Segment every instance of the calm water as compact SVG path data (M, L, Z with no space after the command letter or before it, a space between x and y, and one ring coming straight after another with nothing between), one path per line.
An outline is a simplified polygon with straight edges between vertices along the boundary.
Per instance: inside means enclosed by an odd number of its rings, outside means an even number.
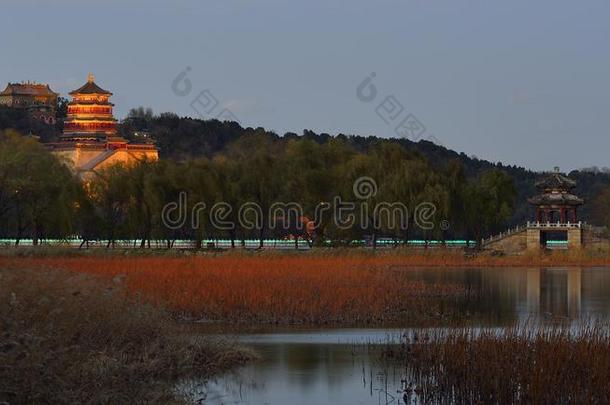
M333 330L303 330L241 335L240 340L260 353L262 360L210 381L204 382L197 381L185 382L180 388L194 401L212 404L403 404L400 392L401 368L390 364L381 364L379 354L380 344L399 339L404 329L337 329ZM562 317L573 320L610 316L610 268L553 268L443 269L408 270L408 277L430 283L445 282L463 285L475 293L470 301L461 303L462 307L476 323L489 326L499 326L535 318Z

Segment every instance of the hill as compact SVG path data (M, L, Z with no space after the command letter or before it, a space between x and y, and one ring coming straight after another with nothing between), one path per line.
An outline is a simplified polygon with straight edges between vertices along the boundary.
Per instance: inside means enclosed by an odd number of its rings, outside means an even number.
M126 119L121 122L119 129L121 135L131 140L136 140L143 135L154 140L159 148L161 158L182 161L200 157L212 157L226 150L229 145L244 137L255 135L267 137L274 143L283 144L293 139L305 138L322 145L332 139L341 139L358 151L365 152L384 143L397 143L407 150L425 157L432 167L443 170L452 162L460 162L467 178L474 178L486 171L493 169L502 169L514 179L517 193L515 210L509 225L514 226L533 218L532 210L525 199L536 194L535 182L545 174L502 162L493 162L458 152L426 140L415 142L408 139L398 138L387 139L374 136L365 136L346 134L333 135L305 130L300 134L289 132L282 136L261 127L255 128L244 128L235 122L195 119L188 117L181 117L172 113L153 114L150 109L139 108L132 110ZM574 192L584 198L586 202L581 211L581 219L587 221L595 220L590 202L605 189L610 187L610 172L591 168L571 171L568 175L579 183ZM0 130L12 128L26 134L30 133L40 136L42 142L55 139L61 131L61 116L57 126L53 127L28 119L24 113L0 106Z
M322 144L334 138L341 138L358 150L364 152L381 143L398 143L406 149L424 156L432 166L441 169L445 168L450 162L457 161L461 163L468 178L473 178L484 172L494 168L503 170L513 178L517 189L517 197L515 209L510 225L522 224L528 220L533 219L533 211L527 203L527 198L536 194L535 182L546 174L532 171L525 168L500 162L493 162L466 155L426 140L415 142L405 139L339 134L334 136L324 133L319 134L305 129L302 134L287 133L282 136L262 128L243 128L235 122L221 122L217 120L202 120L178 116L171 113L166 113L156 116L141 109L132 111L127 119L122 123L121 130L126 138L133 138L133 132L143 131L156 140L162 158L180 160L201 156L211 157L224 150L228 145L242 137L261 133L277 142L284 142L296 138L306 138ZM574 192L586 200L581 212L581 220L588 221L594 220L590 202L604 189L610 187L610 173L595 168L571 171L567 174L579 183Z

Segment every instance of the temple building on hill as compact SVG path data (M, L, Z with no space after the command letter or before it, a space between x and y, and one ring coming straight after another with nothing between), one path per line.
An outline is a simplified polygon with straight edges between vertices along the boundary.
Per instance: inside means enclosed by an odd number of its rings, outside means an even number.
M93 75L89 74L87 83L78 89L70 93L72 99L68 105L68 112L60 142L48 144L54 153L70 161L81 177L86 180L91 178L100 170L116 164L131 165L144 160L153 161L158 160L158 149L151 143L132 144L117 134L117 121L113 116L113 104L109 101L112 93L99 87L95 82Z
M116 126L117 121L113 116L113 105L109 100L112 95L112 93L99 87L94 81L93 75L89 74L87 83L76 90L69 93L72 98L67 107L67 119L65 120L62 138L65 140L78 141L94 141L103 140L108 137L115 137L117 132Z
M50 125L54 125L56 121L56 114L58 95L50 89L49 85L29 82L23 82L21 83L8 83L7 87L0 94L0 104L13 108L26 110L30 117L44 122Z

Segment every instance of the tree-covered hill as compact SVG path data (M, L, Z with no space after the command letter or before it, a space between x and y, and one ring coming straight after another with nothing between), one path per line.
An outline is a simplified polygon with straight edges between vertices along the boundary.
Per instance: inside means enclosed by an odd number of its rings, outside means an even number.
M527 203L527 198L536 194L535 182L545 175L510 164L510 162L496 163L457 152L426 140L415 142L408 139L388 139L379 137L341 134L333 135L305 130L300 134L290 132L281 136L263 128L243 128L237 123L195 119L188 117L180 117L172 113L155 114L149 109L140 108L131 110L127 118L120 123L119 128L121 135L132 141L137 141L143 137L154 140L159 148L161 158L181 162L202 157L212 158L227 151L237 140L253 136L263 137L282 148L292 140L299 139L306 139L322 145L333 139L341 140L359 152L365 153L384 144L397 143L409 152L425 158L431 167L444 172L455 161L460 163L466 178L475 179L483 173L493 169L501 169L513 178L516 188L516 206L509 225L514 226L533 218L532 210ZM581 220L595 220L592 201L604 190L610 186L610 173L606 170L593 169L574 170L567 174L579 183L575 193L584 198L586 203L581 212ZM17 129L20 133L38 135L42 142L56 140L61 131L63 113L58 113L58 126L52 127L29 119L24 112L0 106L0 129Z
M306 129L301 134L287 133L282 136L262 128L243 128L235 122L222 122L215 120L200 120L168 113L156 115L141 108L132 110L127 119L122 123L121 130L126 137L133 139L134 132L145 131L156 141L162 158L181 160L199 156L211 157L222 151L231 143L242 137L257 134L261 134L277 142L284 143L292 139L301 138L312 140L319 144L323 144L334 138L342 139L359 151L366 152L372 147L385 143L398 143L406 149L424 156L432 167L444 170L450 162L457 161L461 163L468 178L474 178L484 172L495 168L503 170L514 179L517 192L515 211L511 221L511 226L523 223L533 218L533 211L527 203L527 198L536 194L535 182L544 176L544 173L539 173L504 162L493 162L469 156L425 140L414 142L408 139L389 139L372 136L366 136L339 134L334 136L324 133L319 134ZM610 172L594 169L574 170L567 174L579 183L574 192L584 198L586 202L590 202L603 190L610 186ZM584 204L581 213L582 220L592 220L592 204Z

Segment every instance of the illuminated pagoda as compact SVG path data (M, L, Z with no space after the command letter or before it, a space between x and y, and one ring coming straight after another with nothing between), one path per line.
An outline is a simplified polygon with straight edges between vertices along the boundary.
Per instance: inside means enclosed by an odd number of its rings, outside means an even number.
M143 161L158 161L158 151L153 143L144 143L134 144L117 135L117 121L113 116L113 105L110 101L112 93L102 88L95 83L93 74L89 74L87 83L78 89L69 93L72 97L72 101L68 105L67 118L64 123L64 128L60 142L48 144L49 148L57 155L71 162L77 173L85 180L89 179L99 171L112 165L121 164L127 166Z
M80 141L93 140L101 140L116 136L117 130L116 128L117 122L113 115L113 104L108 100L112 95L112 93L99 87L95 82L93 74L89 74L87 83L78 89L69 93L72 99L67 108L67 118L64 124L64 128L62 138L68 140Z

